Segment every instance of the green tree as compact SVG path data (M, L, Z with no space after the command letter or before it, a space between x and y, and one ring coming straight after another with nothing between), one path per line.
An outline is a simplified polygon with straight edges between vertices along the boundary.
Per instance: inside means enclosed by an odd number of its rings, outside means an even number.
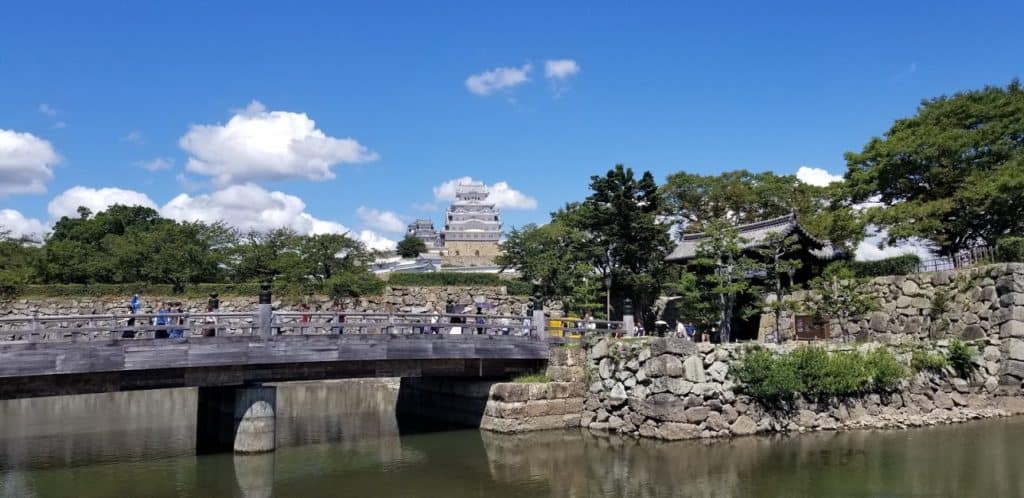
M710 283L705 279L701 278L699 274L688 271L683 271L678 279L667 286L667 292L680 299L678 306L680 314L694 323L702 331L708 330L713 326L718 326L720 317L716 295L712 291Z
M715 220L725 219L736 225L751 223L789 214L796 213L805 227L816 236L827 239L843 248L852 249L864 238L864 219L852 208L839 183L824 188L807 184L792 175L777 175L771 172L753 173L746 170L737 170L714 175L703 175L680 172L670 175L661 189L664 200L664 214L681 228L682 233L695 233L704 231L707 225Z
M1024 221L1019 208L1021 187L1024 182L1024 90L1017 80L1004 87L990 87L922 101L914 117L897 120L884 136L871 138L860 153L847 152L847 194L853 203L877 199L883 206L870 209L869 215L872 222L887 229L890 242L916 237L930 241L946 256L981 243L992 245L1003 235L1024 232Z
M802 261L793 258L795 252L799 250L799 243L796 235L785 235L779 232L770 232L766 237L762 246L755 248L758 257L757 269L763 271L766 279L771 285L772 300L765 300L769 307L773 309L775 316L775 338L778 343L782 343L781 315L783 311L791 311L792 309L784 299L785 294L792 285L794 273L802 266Z
M233 274L235 281L260 281L278 278L288 281L301 281L307 273L301 262L299 254L299 237L292 229L280 228L265 232L249 231L235 248Z
M823 275L811 281L810 286L817 299L809 303L809 311L821 316L837 320L840 326L844 342L850 340L849 322L852 317L861 316L878 308L877 298L870 293L864 280L855 278L851 270L843 265L833 265Z
M319 234L298 238L298 250L305 274L317 281L321 285L337 273L357 269L364 269L365 265L370 261L370 257L362 243L343 234Z
M426 244L422 239L411 234L407 234L397 245L397 251L398 255L404 258L416 258L421 254L427 252L428 249Z
M592 288L602 278L588 262L583 249L586 244L585 234L575 229L559 218L543 226L531 224L509 232L502 246L502 253L495 261L504 269L515 268L523 280L533 283L537 292L545 299L562 299L568 308L589 309L593 303Z
M220 272L217 254L213 249L223 235L218 226L211 227L202 223L177 223L170 220L165 220L146 233L126 238L146 255L139 262L140 274L143 280L149 282L171 284L176 292L182 292L189 284L218 281Z
M743 253L747 240L740 236L738 231L729 221L722 219L715 219L705 225L705 236L697 246L697 256L693 262L694 266L701 269L700 274L707 288L715 297L715 304L718 315L718 323L721 342L729 342L731 338L731 325L736 311L737 297L750 289L750 274L755 268L754 262Z
M586 234L587 251L581 255L591 258L589 263L603 275L610 275L612 279L612 292L620 298L632 298L642 319L646 318L668 275L664 260L670 249L669 226L658 217L663 212L662 200L652 174L646 171L637 179L632 169L619 164L602 176L592 176L590 185L591 193L582 203L568 208L562 215L572 226Z

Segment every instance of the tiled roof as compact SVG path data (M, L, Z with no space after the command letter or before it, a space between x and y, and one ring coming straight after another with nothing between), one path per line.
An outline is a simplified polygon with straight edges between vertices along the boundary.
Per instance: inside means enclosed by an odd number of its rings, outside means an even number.
M806 239L810 241L812 246L808 249L811 255L823 260L830 260L841 256L842 252L835 248L829 241L816 238L805 230L798 221L795 213L779 217L738 226L739 235L747 241L743 245L744 249L763 246L769 234L776 232L786 236L796 230ZM695 257L699 243L705 237L704 233L684 234L682 239L665 261L684 261Z

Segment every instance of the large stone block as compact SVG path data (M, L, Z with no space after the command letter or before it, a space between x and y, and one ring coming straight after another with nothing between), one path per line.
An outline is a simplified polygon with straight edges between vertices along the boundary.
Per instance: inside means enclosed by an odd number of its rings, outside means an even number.
M675 440L694 439L699 438L701 433L700 428L696 425L685 423L665 422L660 425L656 432L658 438L668 440Z
M961 337L965 340L974 340L981 339L985 337L985 333L983 328L978 325L967 325L961 333Z
M903 295L913 297L920 295L920 288L918 284L912 280L908 279L902 283L901 290Z
M684 401L680 399L675 395L668 393L662 393L649 396L643 400L635 398L629 398L629 407L635 412L640 414L647 418L661 421L686 422L685 411L688 407Z
M643 368L647 377L653 378L669 376L670 377L677 377L682 375L683 369L682 361L676 356L669 354L664 354L653 357L646 362Z
M753 419L746 415L740 415L730 427L731 432L736 435L751 435L757 432L758 427L756 422Z
M696 351L696 343L681 338L669 337L664 338L654 338L649 341L651 356L657 356L663 354L672 354L680 356L686 356Z
M1000 338L1020 337L1024 337L1024 321L1017 320L1005 321L1000 326Z
M1012 360L1024 361L1024 340L1016 339L1010 339L1007 343L1007 357Z
M707 418L710 411L707 407L703 406L688 408L684 413L686 420L691 423L698 424L702 422Z
M687 358L685 362L682 363L683 375L687 381L695 383L702 383L706 381L703 359L695 355Z

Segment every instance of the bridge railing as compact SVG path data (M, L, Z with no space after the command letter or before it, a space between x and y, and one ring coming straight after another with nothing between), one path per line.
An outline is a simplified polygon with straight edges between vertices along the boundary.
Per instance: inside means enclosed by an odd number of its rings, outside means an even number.
M119 340L229 336L253 336L259 333L260 325L257 312L217 312L213 313L163 313L11 316L0 318L0 340L35 341ZM273 312L270 328L270 335L428 334L478 334L520 336L537 336L531 317L511 315L424 313L316 312Z

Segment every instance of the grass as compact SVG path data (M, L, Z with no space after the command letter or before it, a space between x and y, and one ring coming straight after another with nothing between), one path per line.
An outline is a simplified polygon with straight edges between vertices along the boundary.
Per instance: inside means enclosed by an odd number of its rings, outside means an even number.
M537 372L533 373L523 374L517 376L512 379L512 382L517 383L544 383L549 382L549 378L547 377L546 373L542 372Z

